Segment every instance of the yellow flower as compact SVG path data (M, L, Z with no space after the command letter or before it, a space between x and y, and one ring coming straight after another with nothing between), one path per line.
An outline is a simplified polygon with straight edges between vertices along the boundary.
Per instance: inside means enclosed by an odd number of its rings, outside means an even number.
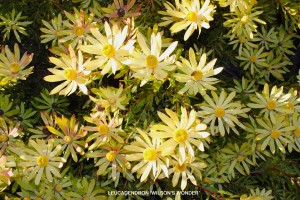
M196 110L191 110L189 116L185 107L181 107L181 115L180 120L176 113L166 108L165 110L167 114L166 115L158 111L158 115L164 124L157 124L152 126L151 129L150 135L155 138L161 138L168 139L161 144L164 148L168 147L172 147L174 148L178 147L180 154L181 161L184 161L186 157L186 150L192 158L195 154L192 145L196 146L200 151L204 151L204 144L206 143L205 139L208 139L209 133L204 131L207 127L206 125L199 122L196 118Z
M141 87L149 81L154 80L163 80L168 77L168 72L173 71L176 67L174 63L175 61L175 55L170 56L175 49L177 45L178 41L171 43L168 47L163 53L161 48L162 44L161 33L152 33L150 43L150 48L148 43L147 45L145 36L138 32L137 38L141 51L136 49L132 52L130 60L131 60L129 65L130 69L134 72L133 76L141 80Z
M127 36L128 30L128 25L121 29L115 24L111 27L106 21L104 26L106 37L100 33L98 29L94 28L90 29L93 37L88 36L87 40L92 44L88 45L83 45L78 48L81 50L89 54L96 55L94 60L89 63L86 69L94 70L98 68L102 70L100 74L104 75L111 72L115 73L122 68L122 64L128 64L128 59L129 53L133 50L134 40L125 41Z
M218 79L211 77L218 74L222 71L222 67L214 69L214 66L217 59L213 59L213 60L206 64L207 57L205 53L201 56L199 64L197 63L196 56L194 51L191 47L189 50L189 58L188 60L182 57L181 58L181 62L177 61L176 64L178 67L179 72L173 75L177 81L185 83L185 86L178 92L181 94L185 93L187 90L189 95L195 95L198 93L205 94L205 90L216 90L216 88L212 86L218 82Z
M169 4L164 4L167 10L159 13L165 15L171 16L173 18L162 18L167 21L171 20L176 22L171 26L170 30L174 33L180 32L188 27L185 33L184 38L185 41L191 36L196 29L198 29L200 35L202 27L207 29L210 28L209 21L213 20L212 16L215 11L215 6L210 4L210 0L206 0L200 8L200 0L193 0L189 1L187 0L183 0L180 4L179 0L175 0L176 8L169 6ZM166 25L166 21L159 24L159 26Z
M86 156L88 158L95 158L95 164L98 168L97 173L97 175L105 175L109 173L111 171L110 177L115 183L116 185L119 180L121 172L130 169L131 167L130 163L126 160L124 153L123 155L124 150L122 148L122 144L114 144L110 143L100 147L99 149L94 149L96 150L87 153Z
M204 119L203 123L210 124L210 130L212 134L219 133L223 136L225 135L225 129L228 134L231 128L236 134L239 134L236 128L235 129L235 124L242 128L246 127L238 120L238 116L247 117L245 113L249 111L249 108L245 108L238 102L231 102L234 98L236 94L235 92L232 92L228 95L223 89L219 97L214 91L211 91L211 96L212 94L213 99L206 95L202 96L208 104L200 107L203 111L199 111L198 114L199 117L203 117ZM215 127L216 120L219 126Z
M145 132L137 128L139 136L136 136L135 139L136 141L131 143L131 144L124 147L124 149L132 153L126 155L126 159L129 161L139 161L139 163L135 165L132 169L132 173L136 172L140 175L142 175L140 181L142 182L146 180L152 169L152 173L154 180L160 175L161 171L168 177L168 156L172 153L174 148L172 146L162 147L161 145L161 141L156 139L150 139L146 132Z
M13 82L17 82L19 79L24 80L32 73L33 67L34 66L28 67L30 68L25 69L32 60L33 56L33 53L25 52L22 57L21 59L20 56L20 50L18 45L17 42L14 46L14 53L12 53L7 45L5 47L5 51L0 53L0 76L4 76L5 77L1 80L4 81Z
M71 42L72 49L73 47L74 49L77 45L86 44L87 44L87 36L89 35L90 31L91 28L95 27L96 23L97 22L93 22L94 14L90 13L92 14L87 15L82 8L79 12L75 7L74 10L74 14L69 13L65 11L64 11L66 16L69 20L64 20L63 23L66 28L65 30L60 30L59 35L62 36L66 36L59 39L59 43L64 43Z
M82 53L79 49L77 57L74 50L70 45L69 48L69 55L62 53L61 58L51 57L49 58L51 63L55 64L57 66L54 68L47 68L53 75L49 75L43 78L45 81L52 82L64 81L64 82L55 87L49 94L54 94L58 93L61 95L69 95L75 92L78 86L84 94L88 93L86 85L87 79L86 75L87 75L91 72L85 69L87 64L89 60L84 63Z
M197 178L201 180L202 179L202 175L201 170L207 167L207 165L202 161L196 160L195 157L188 157L183 161L185 162L181 162L179 157L175 156L174 155L174 160L172 160L171 165L172 167L169 171L169 175L173 174L172 181L172 187L176 187L179 181L179 180L181 176L181 190L185 189L187 185L187 180L191 180L192 184L197 185L197 182L196 178Z
M263 13L263 11L257 11L257 8L252 5L246 7L240 6L242 7L236 7L236 9L231 13L225 14L225 17L228 18L227 21L224 22L224 26L227 27L231 28L231 29L228 34L228 35L232 36L230 38L231 41L234 37L245 36L248 38L253 39L254 32L257 32L257 26L255 22L257 22L264 25L267 24L262 20L260 20L257 16Z
M260 110L260 115L264 115L264 118L270 117L271 121L275 124L275 114L282 114L280 115L290 114L294 112L295 111L290 109L286 106L288 103L288 99L290 98L291 94L283 94L283 87L277 88L277 86L273 86L270 93L269 89L269 85L266 83L262 92L260 95L257 91L255 96L250 97L250 100L255 103L248 103L247 106L251 108L261 109Z
M6 37L8 41L10 37L10 33L13 32L18 42L21 43L21 39L19 33L20 33L27 36L26 29L25 27L33 22L31 21L20 21L27 18L27 16L22 16L22 12L19 12L17 15L15 9L13 9L10 15L8 14L6 14L7 19L2 15L1 14L0 18L3 22L0 23L0 25L3 25L7 27L1 32L5 32L3 36L3 41L7 40L6 39Z
M261 127L255 130L257 134L256 139L256 140L261 141L261 150L265 150L268 145L270 148L271 153L273 154L277 151L275 150L279 150L283 153L286 153L285 148L287 144L292 143L289 136L291 132L295 130L295 127L290 125L289 121L287 120L285 116L281 116L275 115L274 117L274 121L270 121L269 117L265 118L257 118L257 122Z
M225 147L220 150L219 158L221 162L222 167L219 172L221 174L226 173L234 178L235 178L235 170L236 170L243 175L250 175L250 171L249 164L252 165L256 165L251 161L250 157L252 154L251 146L247 143L243 143L240 147L239 145L235 143L235 144L230 143Z
M86 136L88 132L82 129L84 128L80 127L78 121L76 124L76 120L75 115L71 115L73 116L69 119L65 118L64 116L60 117L62 118L56 117L56 122L58 126L58 130L50 126L47 126L47 129L53 134L58 136L59 137L54 139L56 143L62 145L62 150L64 150L64 158L67 160L71 153L71 155L73 160L76 162L78 161L77 153L78 153L83 156L84 152L83 147L86 147L86 143L82 138Z
M236 57L237 59L242 61L240 64L241 67L243 67L243 70L248 70L250 67L250 71L252 75L263 73L264 70L269 66L266 62L266 57L271 53L267 52L263 52L265 48L261 47L260 49L251 47L250 49L244 48L243 47L241 55Z
M62 168L64 162L67 160L58 156L62 149L61 145L56 146L52 140L48 140L47 143L43 140L36 139L36 141L32 140L29 140L29 144L32 148L30 149L26 148L21 151L23 154L19 155L21 160L18 166L26 168L25 173L28 173L27 180L29 181L35 177L35 184L38 185L44 176L49 182L53 182L53 176L57 177L61 177L60 173L58 169Z
M124 91L122 87L116 88L111 87L103 88L102 87L98 89L94 88L93 87L92 92L96 94L100 99L95 98L91 96L90 97L91 100L97 104L97 106L101 106L103 108L108 112L115 112L118 110L125 110L125 106L127 105L129 100Z
M248 38L244 35L240 35L239 37L235 38L231 38L231 36L232 35L226 35L226 37L229 37L232 41L227 44L229 44L233 45L233 50L235 50L239 44L238 55L241 56L243 49L244 48L249 49L254 48L258 48L258 45L253 42L255 42L259 41L259 39L255 37L252 39Z
M124 139L117 134L123 131L122 130L120 126L122 123L122 119L118 119L118 117L110 118L108 123L107 120L107 115L105 114L103 115L91 115L91 117L89 117L85 116L84 119L89 122L93 124L95 126L86 126L82 129L89 131L90 132L94 132L87 137L86 142L88 143L94 140L94 142L93 143L89 145L89 149L87 150L91 150L97 147L102 144L111 140L111 138L115 139L118 143L124 143Z
M51 20L51 24L48 22L44 20L42 20L42 24L43 23L45 27L39 29L44 33L41 37L42 38L41 43L46 43L50 41L52 41L52 46L54 46L58 41L61 37L61 31L64 30L63 24L62 21L62 17L60 13L59 12L58 16Z

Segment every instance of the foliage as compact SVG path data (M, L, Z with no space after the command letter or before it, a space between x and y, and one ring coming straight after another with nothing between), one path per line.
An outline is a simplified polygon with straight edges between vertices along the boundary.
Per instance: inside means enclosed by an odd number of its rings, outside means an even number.
M297 0L171 0L167 1L151 0L111 1L105 0L11 0L9 4L0 2L0 22L2 42L0 59L0 199L187 199L186 192L197 192L187 196L191 199L299 199L300 179L300 100L299 96L300 70L300 8ZM150 191L158 193L151 196Z

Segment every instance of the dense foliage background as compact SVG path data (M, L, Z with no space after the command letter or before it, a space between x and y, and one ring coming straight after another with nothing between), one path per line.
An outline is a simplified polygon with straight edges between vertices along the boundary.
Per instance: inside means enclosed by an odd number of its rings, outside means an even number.
M110 190L199 191L198 195L189 195L188 199L251 199L299 199L300 179L300 151L299 88L300 44L299 46L300 8L298 0L240 0L213 0L209 2L213 11L207 14L214 18L208 21L210 28L203 25L200 35L197 28L188 38L185 38L186 29L178 31L172 25L180 20L166 15L167 8L180 10L176 3L191 2L195 1L164 1L148 0L124 1L125 7L119 7L122 1L86 0L10 0L10 2L0 1L1 52L0 77L0 135L9 135L9 140L1 136L0 183L1 198L66 199L113 199L117 197L107 195ZM46 81L46 76L52 75L50 68L61 68L54 59L62 59L62 54L73 59L69 44L79 58L78 49L82 51L84 61L96 59L89 48L80 46L95 44L89 39L75 42L76 36L66 39L67 35L72 35L72 19L68 14L87 23L90 19L93 26L106 37L105 21L113 29L124 30L125 24L129 26L124 44L133 39L136 51L142 51L143 47L137 35L142 34L146 44L152 44L151 34L161 33L162 53L170 46L174 45L174 50L169 49L169 56L174 58L172 70L167 70L167 76L159 79L155 74L144 83L145 77L135 64L123 62L116 72L101 73L102 67L94 67L90 63L91 72L85 76L88 95L82 90L77 90L69 95L49 94L59 83ZM206 127L202 130L191 127L191 131L201 132L201 137L195 136L201 143L202 147L190 144L193 151L184 145L185 157L179 147L182 143L174 135L174 153L161 157L163 163L167 163L168 169L181 173L186 169L195 177L187 176L187 186L183 188L180 177L179 183L174 185L171 171L167 179L162 170L157 175L154 168L146 177L142 176L146 168L131 171L138 164L131 146L146 147L137 143L147 138L157 145L165 143L169 138L160 139L159 134L165 134L166 127L176 114L180 122L186 120L193 127ZM35 146L47 147L49 152L56 151L57 161L63 163L58 169L60 176L53 175L53 181L43 172L40 182L33 178L29 181L34 165L28 164L34 157ZM8 76L4 60L8 55L6 48L13 52L17 42L22 56L33 54L30 64L24 67L34 66L31 72L20 79L3 81ZM194 92L187 89L182 92L187 83L181 74L188 75L192 81L201 81L204 71L198 77L184 72L185 65L183 59L192 63L191 48L195 53L196 62L203 62L210 66L211 79L201 85L201 89ZM63 21L61 25L65 32L57 34L58 39L43 41L44 29L49 29L45 23L56 24L60 15ZM99 138L103 137L100 124L105 124L116 135L91 146ZM61 135L64 129L74 131L78 141L72 150L67 150L74 140ZM176 198L172 195L140 197L132 195L117 198L147 199ZM19 25L16 36L10 16L17 16L21 11L19 22L31 22ZM212 102L218 103L228 98L229 105L221 111ZM104 151L109 164L103 169L98 162ZM145 150L142 158L149 161L162 155L151 152L146 156ZM109 157L107 152L116 150L128 161L122 161L123 157ZM267 101L273 98L276 106L271 108ZM117 168L118 180L112 175L114 166ZM48 164L43 165L36 160L35 165L46 168ZM126 10L130 2L134 2L130 10ZM159 27L163 21L171 21ZM250 27L242 29L248 22ZM88 32L90 38L96 36ZM233 115L226 118L225 113ZM117 165L111 164L118 159ZM199 1L203 7L205 1ZM99 136L92 137L99 131ZM218 73L212 69L219 68ZM61 147L59 152L56 147Z

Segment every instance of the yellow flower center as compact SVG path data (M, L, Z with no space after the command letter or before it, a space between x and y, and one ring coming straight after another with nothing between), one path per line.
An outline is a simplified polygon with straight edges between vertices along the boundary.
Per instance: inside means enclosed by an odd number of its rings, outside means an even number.
M75 26L74 29L74 34L79 37L83 35L84 33L84 28L81 26Z
M267 109L272 110L274 110L276 107L276 101L274 100L269 100L266 105Z
M146 58L146 66L151 69L153 69L157 67L158 63L158 58L157 60L156 56L152 55L148 55Z
M219 118L220 118L224 117L225 113L225 110L223 108L219 107L217 108L216 108L215 112L215 116Z
M250 20L248 16L246 15L245 15L241 18L241 22L244 24L248 23Z
M110 58L114 57L115 53L115 49L113 45L109 44L107 44L102 47L102 52L105 57Z
M275 139L279 138L281 134L279 130L272 130L271 132L271 136L274 140Z
M256 55L252 55L250 58L250 61L254 63L255 61L256 63L257 59Z
M175 171L178 172L182 173L183 172L186 170L186 164L183 163L181 166L180 163L176 163L175 167Z
M13 73L18 73L21 69L19 64L15 62L12 62L10 65L10 66L9 70Z
M48 165L49 161L48 157L46 156L38 156L36 161L37 165L39 165L41 167L46 167Z
M67 69L65 70L64 71L64 76L65 76L67 80L71 80L71 81L76 79L77 75L77 72L73 69Z
M109 98L108 101L111 105L116 103L116 99L114 98Z
M66 144L71 144L73 140L71 136L64 136L63 140L64 140Z
M294 110L294 104L290 102L289 101L286 105L287 108L291 110Z
M22 199L24 200L30 200L30 197L26 197L24 198ZM14 197L14 199L15 199L15 198Z
M211 182L210 178L206 177L204 177L203 180L203 182L210 184Z
M58 36L60 31L61 30L56 29L58 30L55 30L55 35Z
M36 197L35 200L43 200L43 198L41 197Z
M115 151L111 151L106 154L106 159L110 162L116 161L115 160L117 155Z
M240 162L244 161L245 157L242 155L238 155L237 160Z
M147 161L152 161L156 160L157 156L157 153L155 149L151 148L144 150L143 155L144 160Z
M18 26L15 24L12 25L12 30L17 30Z
M190 10L186 16L186 19L191 22L195 22L197 20L197 16L195 12L191 11Z
M54 191L61 192L62 190L62 185L60 184L56 184L54 188L56 190Z
M5 142L6 142L10 139L9 138L6 134L1 134L0 137L0 143Z
M188 132L184 129L180 128L176 130L175 130L173 134L173 139L178 143L183 143L187 141L188 137Z
M107 135L109 132L109 127L108 126L104 124L100 124L98 127L98 132L102 135Z
M294 130L294 136L298 138L300 138L300 128L296 128L298 129Z
M196 71L195 71L191 74L194 80L197 81L201 80L203 78L203 74L202 71L198 70Z
M239 42L241 43L245 43L246 41L245 37L241 36L239 38Z

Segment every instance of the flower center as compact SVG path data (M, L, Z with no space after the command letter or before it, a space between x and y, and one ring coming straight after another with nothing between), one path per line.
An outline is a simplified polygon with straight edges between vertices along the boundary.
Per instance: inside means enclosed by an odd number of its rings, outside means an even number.
M21 69L19 64L15 62L12 62L10 65L10 66L9 70L13 73L18 73Z
M74 34L79 37L83 35L84 33L84 28L81 26L75 26L74 29Z
M36 197L35 200L43 200L43 198L41 197Z
M39 165L41 167L46 167L48 165L49 161L48 157L44 156L38 156L36 161L37 165Z
M276 101L274 100L269 100L266 105L267 109L272 110L274 110L276 107Z
M73 69L67 69L65 70L64 71L64 76L65 76L67 80L71 80L71 81L75 80L77 76L77 72Z
M240 162L244 161L245 157L242 155L238 155L237 160Z
M58 28L56 31L55 29L55 35L58 36L60 31Z
M108 58L112 58L115 54L115 50L114 46L110 44L107 44L102 47L102 52L104 56Z
M225 110L223 108L219 107L217 108L216 108L215 112L215 116L219 118L222 118L225 114Z
M0 137L0 143L5 142L6 142L10 139L9 138L6 134L1 134Z
M186 19L191 22L195 22L197 18L197 16L195 12L191 11L190 10L186 16Z
M119 8L117 11L117 15L120 17L124 17L125 15L125 10L123 8Z
M195 81L198 81L202 79L203 77L203 73L199 70L195 71L191 74L191 75Z
M102 135L107 135L109 132L109 127L108 126L104 124L100 124L98 127L98 132Z
M289 101L286 105L287 108L291 110L294 110L294 104L290 102Z
M108 101L111 105L116 103L116 99L114 98L109 98Z
M246 15L245 15L241 18L241 22L244 24L248 23L250 20L248 16Z
M68 136L64 136L63 140L64 140L66 144L68 144L72 143L73 140L72 137Z
M183 143L187 141L188 137L188 132L184 129L180 128L176 130L175 130L173 134L173 139L178 143Z
M115 160L117 155L115 151L111 151L106 154L106 159L110 162L116 161Z
M256 63L257 59L256 55L252 55L250 58L250 61L254 63L255 61Z
M147 161L152 161L156 160L157 156L157 153L155 149L151 148L144 150L143 155L144 160Z
M30 200L30 197L26 197L24 198L22 199L24 200Z
M275 139L279 138L281 134L279 130L272 130L271 135L272 138Z
M186 170L186 164L183 163L181 166L180 163L176 163L175 167L175 171L178 172L182 173L183 172Z
M300 138L300 128L296 128L298 129L294 130L294 136L298 138Z
M54 188L56 190L54 191L61 192L62 190L62 185L60 184L56 184Z
M239 42L241 43L245 43L246 41L245 37L241 36L239 38Z
M151 69L153 69L157 67L158 63L158 58L157 60L156 56L152 55L148 55L146 58L146 66Z
M18 26L15 24L12 25L12 30L17 30Z

